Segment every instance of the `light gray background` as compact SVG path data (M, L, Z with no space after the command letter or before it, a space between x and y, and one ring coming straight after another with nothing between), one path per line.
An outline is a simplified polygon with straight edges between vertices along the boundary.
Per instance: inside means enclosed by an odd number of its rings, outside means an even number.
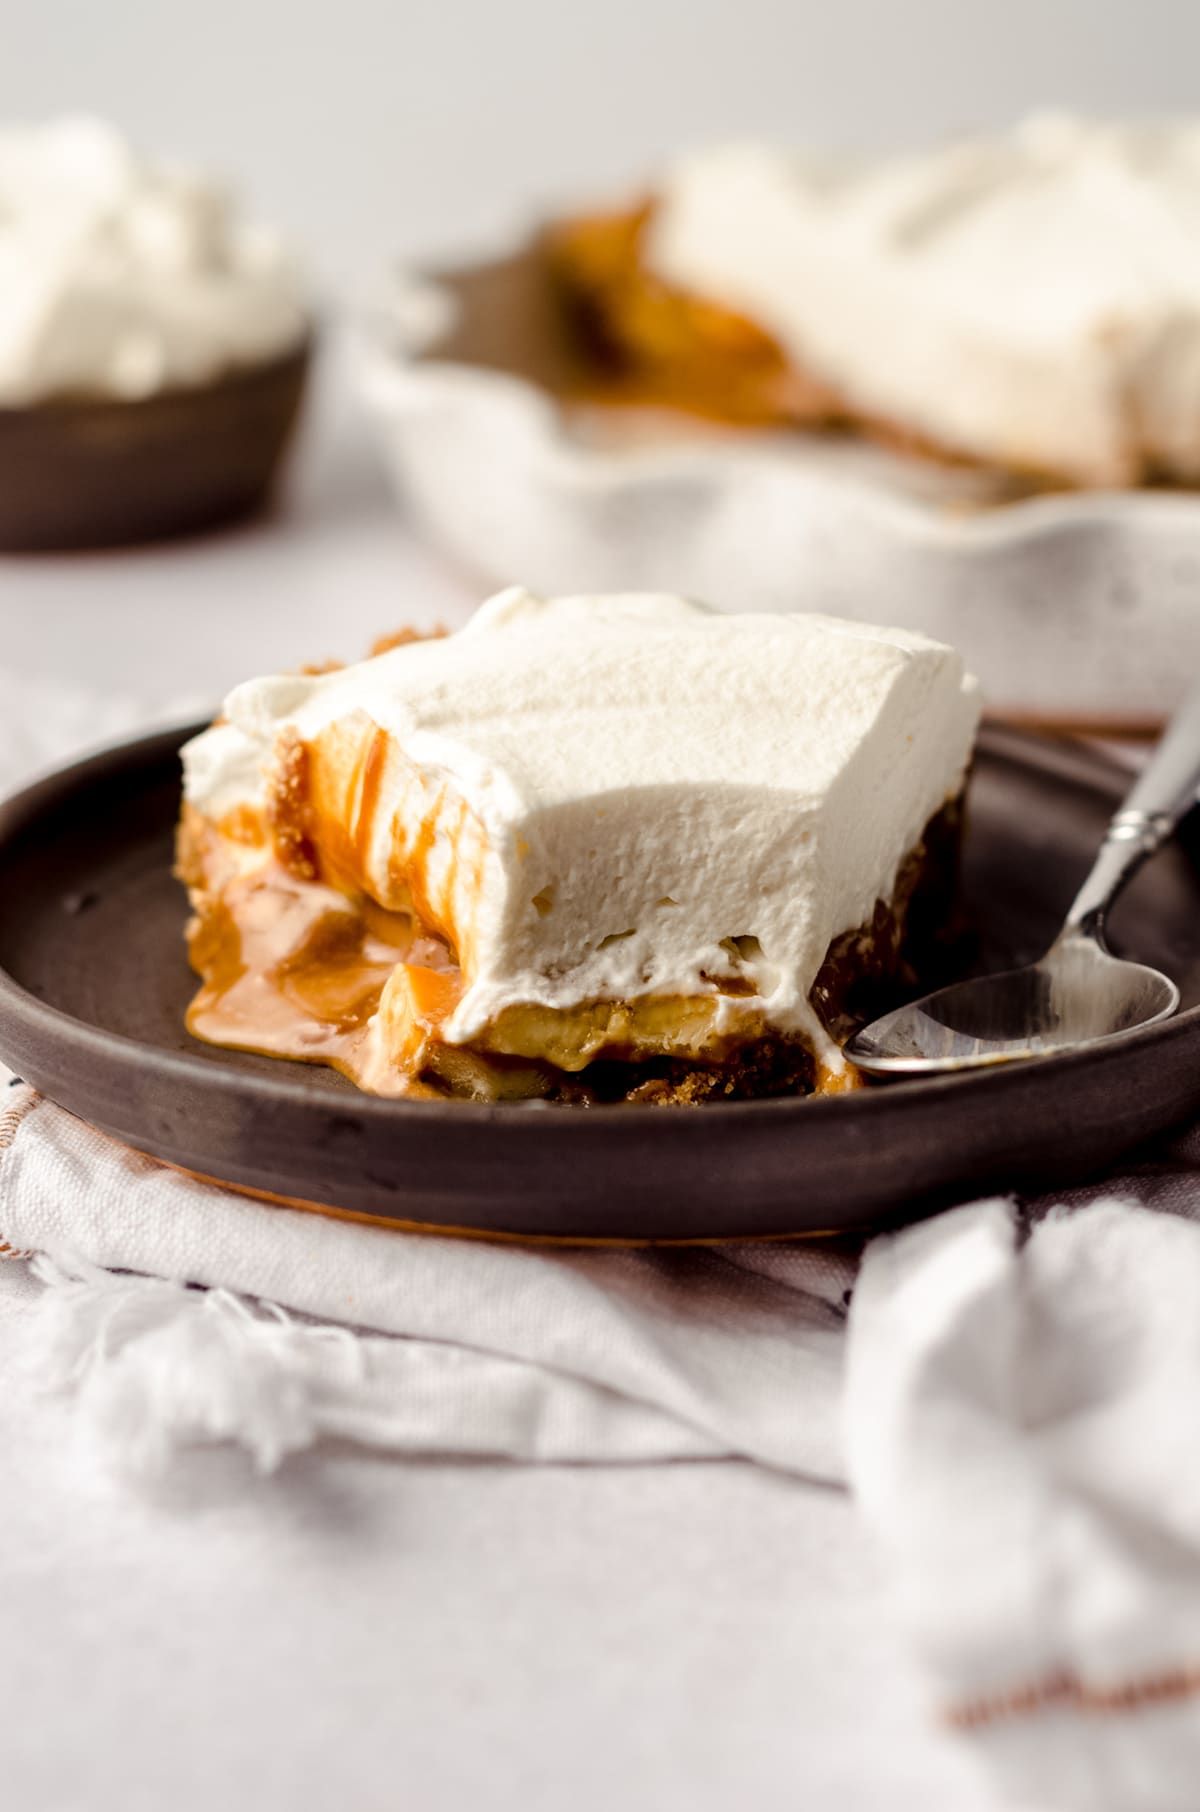
M14 1636L0 1643L0 1700L6 1709L6 1803L25 1812L155 1812L169 1802L184 1811L322 1812L336 1802L450 1812L473 1806L721 1812L733 1804L857 1812L983 1812L993 1798L937 1724L888 1618L876 1557L845 1499L736 1466L604 1472L385 1464L349 1453L322 1454L257 1485L222 1457L188 1475L176 1503L142 1505L79 1473L64 1412L32 1398L10 1368L27 1281L11 1266L0 1279L0 1537L0 1588ZM263 0L0 0L0 119L86 105L111 114L145 143L223 166L307 243L327 285L352 289L396 251L473 246L539 204L633 180L681 141L748 130L837 143L909 141L1052 102L1123 112L1187 107L1200 63L1200 8L1165 0L910 0L616 0L606 8L556 0L302 3ZM477 592L416 545L387 501L347 397L314 413L284 511L232 536L93 559L6 560L0 571L0 680L35 676L140 698L210 700L245 674L329 653L352 655L396 622L460 621Z
M34 116L65 106L106 110L145 143L215 163L246 181L258 204L303 235L326 276L364 277L391 251L462 245L498 231L536 203L633 180L681 142L749 131L833 143L887 144L921 139L964 125L998 123L1029 107L1058 103L1104 111L1181 110L1194 104L1200 55L1200 8L1179 0L738 0L356 0L3 0L0 117Z

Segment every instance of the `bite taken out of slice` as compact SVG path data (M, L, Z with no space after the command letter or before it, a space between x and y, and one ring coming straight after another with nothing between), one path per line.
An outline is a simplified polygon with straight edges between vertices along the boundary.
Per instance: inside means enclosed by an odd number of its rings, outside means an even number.
M328 673L255 679L232 692L219 722L187 745L178 868L191 896L190 956L203 982L188 1015L191 1032L214 1043L328 1064L377 1094L596 1102L685 1102L844 1089L856 1081L838 1046L887 985L914 974L952 915L961 803L978 716L977 691L954 650L912 634L805 615L729 615L674 596L614 595L542 599L515 588L490 599L455 636L399 644L363 663Z

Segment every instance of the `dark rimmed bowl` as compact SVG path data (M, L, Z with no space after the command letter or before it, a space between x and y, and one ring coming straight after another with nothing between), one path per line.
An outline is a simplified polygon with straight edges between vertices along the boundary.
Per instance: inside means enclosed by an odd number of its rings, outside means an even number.
M209 530L252 515L267 501L297 420L313 351L312 338L282 356L194 387L172 389L139 400L67 399L0 409L0 552L64 552L136 544Z

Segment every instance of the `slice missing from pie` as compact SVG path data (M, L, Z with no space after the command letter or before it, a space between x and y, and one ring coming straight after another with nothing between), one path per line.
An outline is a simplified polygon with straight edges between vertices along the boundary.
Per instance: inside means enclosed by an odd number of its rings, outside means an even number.
M577 1102L690 1102L845 1089L856 1080L838 1048L883 985L917 976L951 916L962 797L978 715L977 691L954 650L916 635L806 615L729 615L671 596L619 595L540 599L516 588L490 599L457 635L397 645L360 664L328 673L255 679L232 692L219 722L187 745L178 868L191 896L190 957L203 982L188 1015L192 1034L217 1044L330 1065L375 1094Z

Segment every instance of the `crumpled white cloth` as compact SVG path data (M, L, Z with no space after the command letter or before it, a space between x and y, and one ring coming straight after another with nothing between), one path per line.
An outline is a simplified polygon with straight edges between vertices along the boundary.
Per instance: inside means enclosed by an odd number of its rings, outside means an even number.
M870 1244L857 1285L850 1319L846 1392L846 1462L860 1505L892 1557L899 1615L938 1682L945 1716L987 1754L1005 1791L1022 1804L1098 1812L1188 1812L1200 1802L1200 1223L1200 1133L1192 1132L1165 1157L1122 1178L1124 1201L1098 1190L1019 1215L1010 1202L973 1204ZM1158 1211L1129 1203L1135 1191Z
M126 1150L20 1086L0 1113L0 1238L50 1260L34 1373L79 1390L87 1421L125 1462L162 1461L179 1442L236 1439L265 1467L325 1434L402 1450L558 1461L629 1461L738 1455L825 1480L839 1476L838 1385L851 1253L834 1242L771 1246L751 1243L689 1252L566 1249L407 1234L260 1203L194 1179ZM304 1320L261 1319L262 1300ZM248 1391L246 1382L265 1370L278 1388ZM330 1322L346 1330L340 1341L326 1337ZM139 1274L114 1286L112 1271Z
M570 1251L396 1234L251 1202L133 1156L16 1086L0 1097L0 1235L33 1258L46 1290L29 1322L29 1381L76 1392L82 1428L135 1468L161 1466L179 1441L237 1440L265 1467L323 1436L397 1448L542 1460L640 1461L736 1455L814 1479L846 1479L892 1562L896 1607L929 1674L935 1705L987 1762L1002 1796L1030 1811L1193 1812L1200 1799L1200 1224L1200 1131L1105 1184L1052 1203L977 1202L870 1243L859 1267L853 1244L743 1245L688 1251Z

